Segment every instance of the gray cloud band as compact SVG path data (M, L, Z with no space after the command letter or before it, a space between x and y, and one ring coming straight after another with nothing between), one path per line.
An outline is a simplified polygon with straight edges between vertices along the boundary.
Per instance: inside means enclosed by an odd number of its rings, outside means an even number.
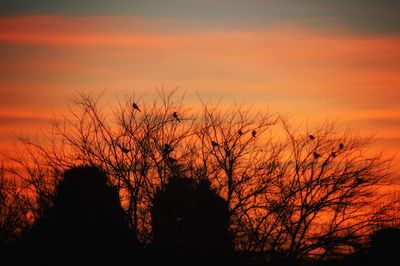
M373 33L384 32L400 32L400 16L398 10L400 10L400 1L392 0L338 0L334 1L316 0L273 0L269 1L253 0L246 1L232 0L221 0L217 2L210 0L197 1L191 0L174 0L166 1L162 0L130 1L115 0L111 1L99 0L95 1L69 0L8 0L1 3L0 10L0 15L7 16L34 14L51 14L81 16L101 15L124 16L156 17L185 19L190 18L195 19L214 20L221 23L227 23L234 27L247 22L249 27L255 27L287 20L300 20L321 21L329 26L335 23L348 26L360 31ZM307 26L321 28L320 23L311 23Z

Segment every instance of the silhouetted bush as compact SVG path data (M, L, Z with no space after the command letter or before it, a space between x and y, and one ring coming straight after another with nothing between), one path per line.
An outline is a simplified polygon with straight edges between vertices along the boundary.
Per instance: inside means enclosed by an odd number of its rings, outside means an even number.
M99 263L110 263L110 265L124 261L127 257L127 251L130 255L129 260L136 259L131 256L135 249L136 244L129 227L116 190L107 184L107 175L98 167L82 166L67 170L64 174L64 179L57 185L53 206L47 210L45 218L37 221L30 231L25 234L19 242L19 251L23 253L26 260L29 264L52 265L93 265Z
M377 230L370 235L369 243L365 243L365 245L361 246L359 250L347 256L342 260L338 261L334 266L365 266L372 265L376 266L380 265L391 266L398 265L400 254L400 228L388 227Z
M400 256L400 228L384 228L374 232L371 236L371 240L369 253L370 261L376 265L380 264L385 265L398 265L399 260Z
M154 252L162 254L164 258L171 260L177 263L185 262L189 263L210 262L226 262L233 258L232 240L229 230L229 213L226 201L219 196L210 188L210 184L208 180L200 181L197 185L193 180L186 178L172 178L167 185L164 190L159 190L155 196L151 213L152 217L153 235L153 244Z

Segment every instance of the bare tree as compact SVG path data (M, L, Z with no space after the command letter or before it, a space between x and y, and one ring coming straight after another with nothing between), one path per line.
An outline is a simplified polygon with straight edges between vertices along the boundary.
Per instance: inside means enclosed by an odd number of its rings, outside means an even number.
M13 242L18 237L20 233L30 227L30 218L27 214L29 209L27 205L27 199L23 192L24 191L21 185L9 172L10 167L5 165L4 161L1 161L0 166L0 247L5 246Z
M250 249L252 244L250 232L254 231L253 224L253 219L257 214L253 212L259 201L259 197L267 193L274 180L274 162L278 160L283 146L273 143L273 127L278 119L269 113L252 113L251 109L239 105L225 110L218 105L208 102L203 102L203 113L197 129L197 143L194 147L193 152L197 157L204 176L209 179L217 190L227 201L229 207L231 220L231 228L236 238L236 242L240 249Z
M382 155L369 153L370 139L361 137L356 131L349 129L342 130L334 123L326 122L310 130L306 126L293 127L287 120L266 112L256 113L250 108L238 105L228 108L206 101L201 101L203 108L198 115L184 106L184 96L178 97L175 92L169 93L159 91L158 98L149 103L139 97L127 97L119 101L116 106L101 106L100 99L82 93L75 97L68 114L55 121L51 134L34 139L25 138L20 140L24 148L11 159L15 167L9 172L20 181L19 200L23 216L31 215L33 220L41 216L45 207L51 204L55 186L63 170L77 165L86 164L100 166L108 172L109 182L118 188L121 202L130 220L131 229L142 243L148 243L151 239L151 203L158 189L163 189L171 177L180 176L209 180L213 188L228 202L231 230L235 237L235 245L238 250L263 253L269 257L282 254L294 259L309 257L325 258L357 248L374 226L389 222L393 216L389 211L388 202L382 198L384 182L391 182L388 163Z
M382 205L381 197L384 191L380 190L389 180L390 174L388 166L388 160L384 160L380 154L377 155L367 151L370 139L360 137L353 129L341 130L335 122L327 122L320 125L310 132L305 131L300 128L292 128L286 121L282 119L283 128L287 137L285 153L285 159L281 164L281 173L275 181L271 190L265 200L265 216L261 221L267 225L260 226L264 230L263 238L267 249L278 252L282 252L292 259L298 259L311 256L315 256L321 259L338 254L344 254L350 248L356 248L363 243L374 225L387 221L386 214L387 204ZM264 236L267 231L268 238Z
M148 105L133 98L126 98L119 102L118 106L110 111L100 108L98 102L100 98L95 98L81 93L74 98L68 115L59 120L55 120L53 130L50 135L37 139L20 139L24 147L23 151L13 158L13 162L19 165L19 170L13 173L28 183L27 187L34 191L32 209L35 214L40 213L41 206L36 203L51 198L60 173L65 169L82 164L97 165L107 170L110 177L110 182L117 186L123 206L130 218L131 227L141 240L145 242L149 239L150 227L149 205L157 187L163 187L168 177L177 169L176 165L186 156L183 146L187 138L193 135L194 119L188 116L182 104L182 99L173 99L173 93L167 94L160 92L159 99Z

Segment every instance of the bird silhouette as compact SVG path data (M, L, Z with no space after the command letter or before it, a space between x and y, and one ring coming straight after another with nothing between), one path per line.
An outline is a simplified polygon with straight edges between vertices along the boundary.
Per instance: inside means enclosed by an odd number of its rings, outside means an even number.
M364 181L362 178L358 177L356 177L355 182L355 184L359 185L363 183Z
M179 122L181 122L181 121L178 116L177 113L178 112L173 112L172 116Z
M344 144L342 143L339 144L339 149L343 149L344 148Z
M255 131L257 130L253 130L252 133L252 137L256 137L257 132Z
M316 139L315 138L315 136L311 135L309 135L309 139L312 140Z
M313 155L315 159L318 159L321 155L316 152L314 152Z
M239 134L237 135L241 135L239 136L243 135L243 133L241 129L239 129L237 133Z
M167 154L171 152L172 152L173 148L167 143L165 144L164 145L164 149L163 150L165 154Z
M332 152L331 155L334 159L336 156L337 156L335 152Z
M120 144L118 144L118 146L121 150L123 153L127 153L130 152L130 149L129 149L125 147Z
M134 110L138 110L140 113L141 111L136 103L132 103L132 107Z
M217 142L213 141L211 141L211 145L214 147L219 147L220 146Z

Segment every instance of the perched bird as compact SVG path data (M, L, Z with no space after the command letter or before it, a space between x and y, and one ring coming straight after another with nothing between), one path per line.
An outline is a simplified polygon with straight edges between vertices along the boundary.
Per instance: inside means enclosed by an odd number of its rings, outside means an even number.
M316 152L314 152L313 155L315 159L318 159L321 155Z
M358 177L357 176L355 180L355 184L357 184L358 185L363 183L364 181L362 178Z
M167 143L165 144L164 145L164 150L163 148L164 153L168 154L168 153L172 152L173 148Z
M340 143L339 146L340 149L343 149L344 148L344 144L342 143Z
M311 135L309 135L309 139L312 140L316 139L315 138L315 136Z
M141 111L136 103L132 103L132 107L134 110L138 110L140 113Z
M211 141L211 145L214 147L219 147L220 146L217 142L213 141Z
M179 122L181 122L181 121L178 116L177 113L178 112L173 112L172 116Z
M125 147L120 144L118 144L118 146L121 150L123 153L127 153L130 152L130 149L129 149Z
M256 130L253 130L252 133L252 137L256 137Z
M239 134L237 135L241 135L239 136L243 135L243 133L241 129L239 129L237 133Z
M332 152L331 155L334 159L336 156L337 156L335 152Z

